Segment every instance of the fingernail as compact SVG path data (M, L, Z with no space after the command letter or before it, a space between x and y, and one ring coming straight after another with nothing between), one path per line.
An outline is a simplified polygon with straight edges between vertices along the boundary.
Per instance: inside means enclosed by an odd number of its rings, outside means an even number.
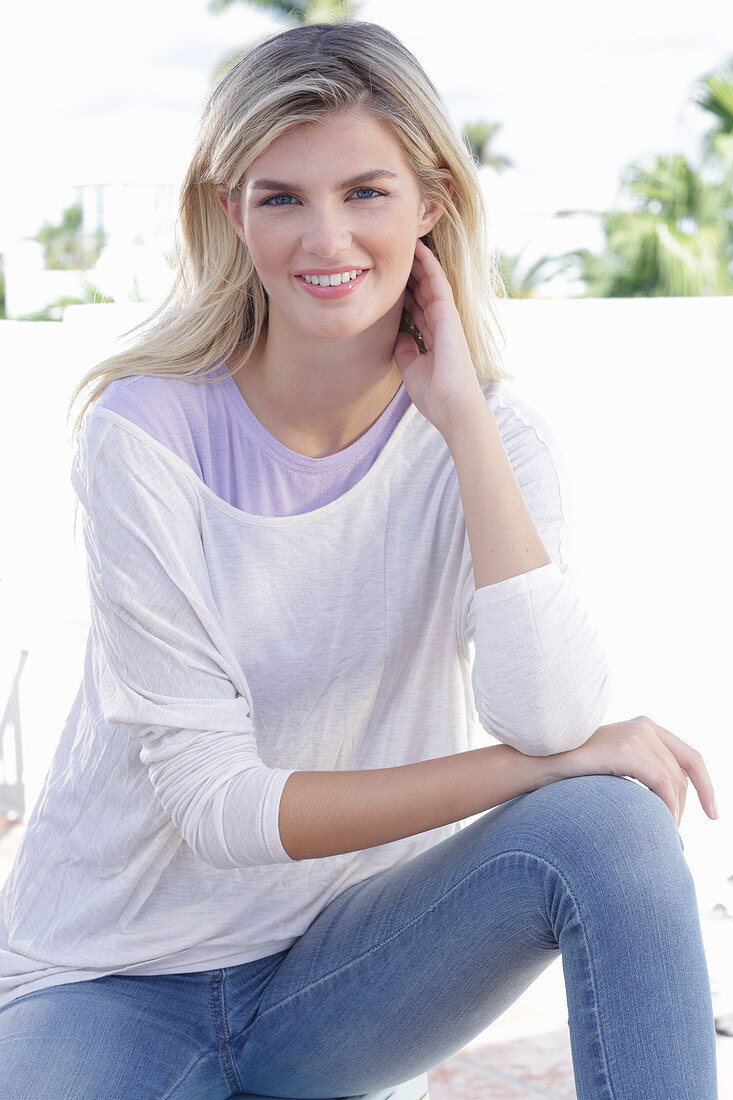
M716 800L714 798L713 800L713 804L714 818L719 818L719 812Z

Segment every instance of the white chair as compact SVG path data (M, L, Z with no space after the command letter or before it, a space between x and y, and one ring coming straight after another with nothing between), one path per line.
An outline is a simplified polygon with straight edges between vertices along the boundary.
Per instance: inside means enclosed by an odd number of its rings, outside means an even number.
M363 1095L352 1100L428 1100L428 1082L427 1075L425 1074L409 1081L375 1092ZM273 1098L268 1098L246 1093L238 1093L231 1097L230 1100L273 1100Z

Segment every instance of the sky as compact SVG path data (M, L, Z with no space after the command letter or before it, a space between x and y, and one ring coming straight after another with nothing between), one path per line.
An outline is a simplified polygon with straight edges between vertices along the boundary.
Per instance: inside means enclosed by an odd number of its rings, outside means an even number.
M458 124L481 117L503 122L495 147L515 165L500 177L484 172L496 240L506 251L551 247L554 234L567 248L598 237L597 218L552 219L558 209L596 211L614 205L621 171L631 160L649 153L680 151L697 158L706 115L689 102L695 80L733 55L733 6L714 0L677 4L672 0L618 0L613 7L566 0L478 5L475 0L363 0L358 17L385 24L415 53L444 96ZM208 11L206 0L134 0L102 7L94 0L39 0L31 5L16 5L0 46L0 140L4 164L0 179L0 244L35 232L46 218L57 216L74 184L106 182L181 182L215 64L229 51L279 28L273 19L242 4L220 15Z

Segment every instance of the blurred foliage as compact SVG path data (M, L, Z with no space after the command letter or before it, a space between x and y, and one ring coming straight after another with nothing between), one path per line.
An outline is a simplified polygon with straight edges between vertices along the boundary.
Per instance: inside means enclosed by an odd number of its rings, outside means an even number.
M499 172L513 166L513 162L502 154L495 153L490 147L503 123L499 122L489 122L485 120L478 120L467 124L463 128L464 140L476 163L481 166L488 166Z
M733 59L700 80L693 94L694 101L712 116L712 125L705 135L700 165L692 165L682 154L648 155L629 164L622 174L618 209L600 214L606 245L600 254L583 248L558 257L585 285L585 296L610 297L733 295Z
M259 8L272 14L277 18L296 23L330 23L347 22L355 15L360 5L357 0L297 0L293 3L286 0L210 0L209 9L213 12L221 12L235 5L243 3L251 7Z
M218 13L240 4L261 9L269 13L288 24L348 22L357 13L360 6L359 0L300 0L294 3L283 0L209 0L209 10ZM221 59L216 66L212 75L212 82L215 87L225 75L263 39L236 49Z
M523 251L515 255L499 253L500 270L507 298L525 298L542 297L541 288L573 266L573 261L564 256L556 257L544 256L535 261L530 267L522 270L522 259Z
M103 294L99 289L86 280L83 285L81 296L63 296L50 303L41 310L16 318L22 321L61 321L63 317L63 312L66 307L72 305L105 304L113 303L114 299Z
M43 245L45 266L49 270L73 269L86 270L95 264L105 243L105 234L97 233L90 237L82 232L83 213L80 204L75 204L64 210L59 224L44 223L34 239Z

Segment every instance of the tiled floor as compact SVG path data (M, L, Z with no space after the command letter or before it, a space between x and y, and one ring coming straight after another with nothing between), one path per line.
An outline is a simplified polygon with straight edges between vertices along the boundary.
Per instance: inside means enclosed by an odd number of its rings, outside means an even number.
M460 1051L432 1071L429 1076L430 1100L516 1100L541 1097L568 1100L575 1099L565 996L561 962L559 957L524 994L495 1022ZM703 913L702 925L716 1013L733 1010L733 919L714 918ZM733 1037L718 1037L719 1100L733 1100ZM14 829L0 841L0 886L9 870L22 830Z

